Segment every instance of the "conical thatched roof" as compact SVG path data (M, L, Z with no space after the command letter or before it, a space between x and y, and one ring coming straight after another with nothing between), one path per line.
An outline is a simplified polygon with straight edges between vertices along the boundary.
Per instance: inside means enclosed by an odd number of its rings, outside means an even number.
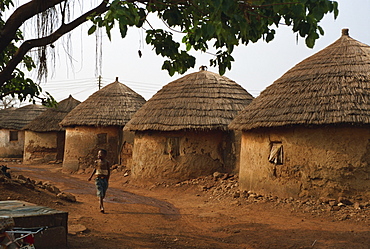
M2 122L0 122L0 128L7 129L11 129L20 130L38 116L48 109L47 107L39 105L28 105L11 111L4 117L3 118Z
M223 76L207 71L203 70L199 72L192 73L170 83L165 86L159 91L139 110L125 127L125 130L141 131L148 130L169 131L186 130L190 129L194 130L205 130L216 129L227 130L228 125L238 112L251 102L253 98L248 92L235 82Z
M1 128L3 124L6 120L8 115L10 115L11 112L17 109L13 107L11 107L9 108L1 109L0 112L0 126Z
M22 129L29 130L39 132L60 131L64 130L59 124L67 114L77 106L81 102L73 98L71 95L68 98L61 101L56 108L50 108L46 111L37 117L31 122Z
M93 94L86 100L73 109L63 120L60 124L65 127L70 126L124 126L131 118L134 113L145 103L145 99L128 87L116 80L116 81L106 86Z
M296 125L308 125L354 124L359 125L370 123L370 47L351 38L348 34L348 29L343 29L342 37L329 46L296 65L262 92L246 109L241 112L229 126L232 129L246 130L263 127L276 127Z

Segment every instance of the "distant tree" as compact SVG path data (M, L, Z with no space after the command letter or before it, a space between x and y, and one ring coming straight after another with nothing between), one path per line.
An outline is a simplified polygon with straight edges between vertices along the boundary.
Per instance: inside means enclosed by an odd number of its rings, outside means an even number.
M0 100L0 109L4 109L12 107L18 107L20 103L19 104L19 99L15 97L13 97L9 95L4 97Z
M129 27L142 28L146 22L150 28L146 29L146 43L152 46L156 53L166 58L162 66L171 76L176 72L181 74L195 65L195 58L188 53L191 49L204 52L213 46L217 51L214 58L210 60L210 66L218 66L220 75L231 67L233 48L241 44L246 45L250 42L256 42L261 39L267 42L273 40L278 26L283 25L291 26L293 32L304 38L308 47L313 47L315 42L325 32L318 24L325 14L333 12L336 18L338 14L338 2L327 0L136 0L112 0L100 0L95 7L71 20L69 18L76 2L72 0L33 0L19 7L14 7L12 0L0 0L0 98L9 95L16 96L20 99L40 97L41 91L40 86L30 79L25 77L23 70L31 70L37 67L39 78L47 76L47 49L62 36L88 20L93 22L88 34L94 33L98 27L103 27L110 39L112 29L117 27L124 39ZM37 33L37 38L24 40L20 29L23 24L33 18L37 18L37 24L32 31ZM168 28L166 30L153 27L149 22L147 18L149 14L156 14ZM173 32L183 33L182 41L174 41ZM5 21L2 13L7 10L11 12L10 17ZM29 51L34 49L38 51L35 57L31 58ZM185 45L185 50L180 49L181 42ZM50 96L46 101L51 101Z

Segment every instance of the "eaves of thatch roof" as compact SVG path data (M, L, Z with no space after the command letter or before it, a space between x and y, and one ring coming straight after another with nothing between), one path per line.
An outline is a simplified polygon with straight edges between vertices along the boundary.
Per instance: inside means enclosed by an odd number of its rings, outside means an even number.
M11 129L20 130L38 116L48 109L47 107L39 105L29 105L10 111L7 115L3 117L3 119L0 123L0 128L7 129Z
M317 53L299 63L268 87L249 105L236 117L229 127L233 129L246 130L267 127L277 127L301 125L308 126L341 124L354 125L370 124L370 47L351 38L348 33L348 29L343 29L341 38Z
M13 111L17 109L13 107L9 108L1 109L0 112L0 128L1 128L3 123L5 122L7 118L10 114Z
M50 108L46 111L37 117L22 129L29 130L37 132L41 132L60 131L65 130L59 124L67 114L77 106L81 102L70 96L66 99L65 99L58 103L57 107L53 108Z
M66 116L59 124L64 127L73 126L93 126L97 127L102 126L124 126L131 118L134 113L145 103L145 99L128 87L116 80L116 81L106 86L93 94L86 100L80 104L70 112Z
M189 74L166 85L151 98L133 117L124 129L134 131L143 131L147 130L166 131L191 130L212 130L216 129L223 130L227 130L227 126L240 110L244 109L252 100L253 98L247 91L235 82L223 76L205 70L198 72Z

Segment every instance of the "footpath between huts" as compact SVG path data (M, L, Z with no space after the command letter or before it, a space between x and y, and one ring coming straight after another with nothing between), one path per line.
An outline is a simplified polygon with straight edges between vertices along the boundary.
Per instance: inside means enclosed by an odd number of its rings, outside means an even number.
M175 183L160 182L146 183L134 183L130 178L130 172L123 167L117 166L113 171L106 201L106 215L99 212L93 183L87 181L89 170L72 174L63 173L60 164L36 165L23 165L19 163L3 162L11 169L12 181L0 175L0 200L17 199L69 212L69 233L68 238L69 248L367 248L370 243L370 207L369 203L349 198L343 198L339 200L305 198L299 201L292 198L283 199L276 196L265 196L249 191L238 191L238 176L218 173L208 176ZM74 196L77 202L72 202Z

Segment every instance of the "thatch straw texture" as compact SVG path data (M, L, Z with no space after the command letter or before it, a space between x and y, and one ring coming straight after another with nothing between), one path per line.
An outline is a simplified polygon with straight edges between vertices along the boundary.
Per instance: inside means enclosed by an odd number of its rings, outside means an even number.
M67 98L58 103L57 108L50 108L46 111L37 117L31 122L22 129L29 130L37 132L63 131L64 130L59 124L69 112L75 108L81 102L73 98L71 95Z
M251 102L253 98L248 92L235 82L223 76L203 70L203 71L192 73L170 83L165 86L159 91L139 110L125 127L125 130L139 131L152 130L163 131L194 130L210 130L214 129L227 130L228 125L238 112Z
M263 91L256 99L241 112L229 126L232 129L246 130L263 127L277 127L297 125L313 126L312 125L351 124L357 125L370 124L370 47L351 38L348 34L348 29L344 29L340 38L332 44L296 65Z
M69 113L66 116L60 124L65 127L70 126L123 126L130 120L132 116L145 102L144 98L125 85L117 81L115 81L93 94L86 100L80 104Z
M1 122L0 123L0 128L7 129L11 129L20 130L38 116L48 109L47 107L39 105L28 105L11 111L3 117Z
M0 126L1 128L4 121L5 121L10 112L14 111L15 110L17 109L13 107L11 107L9 108L1 109L0 112Z

